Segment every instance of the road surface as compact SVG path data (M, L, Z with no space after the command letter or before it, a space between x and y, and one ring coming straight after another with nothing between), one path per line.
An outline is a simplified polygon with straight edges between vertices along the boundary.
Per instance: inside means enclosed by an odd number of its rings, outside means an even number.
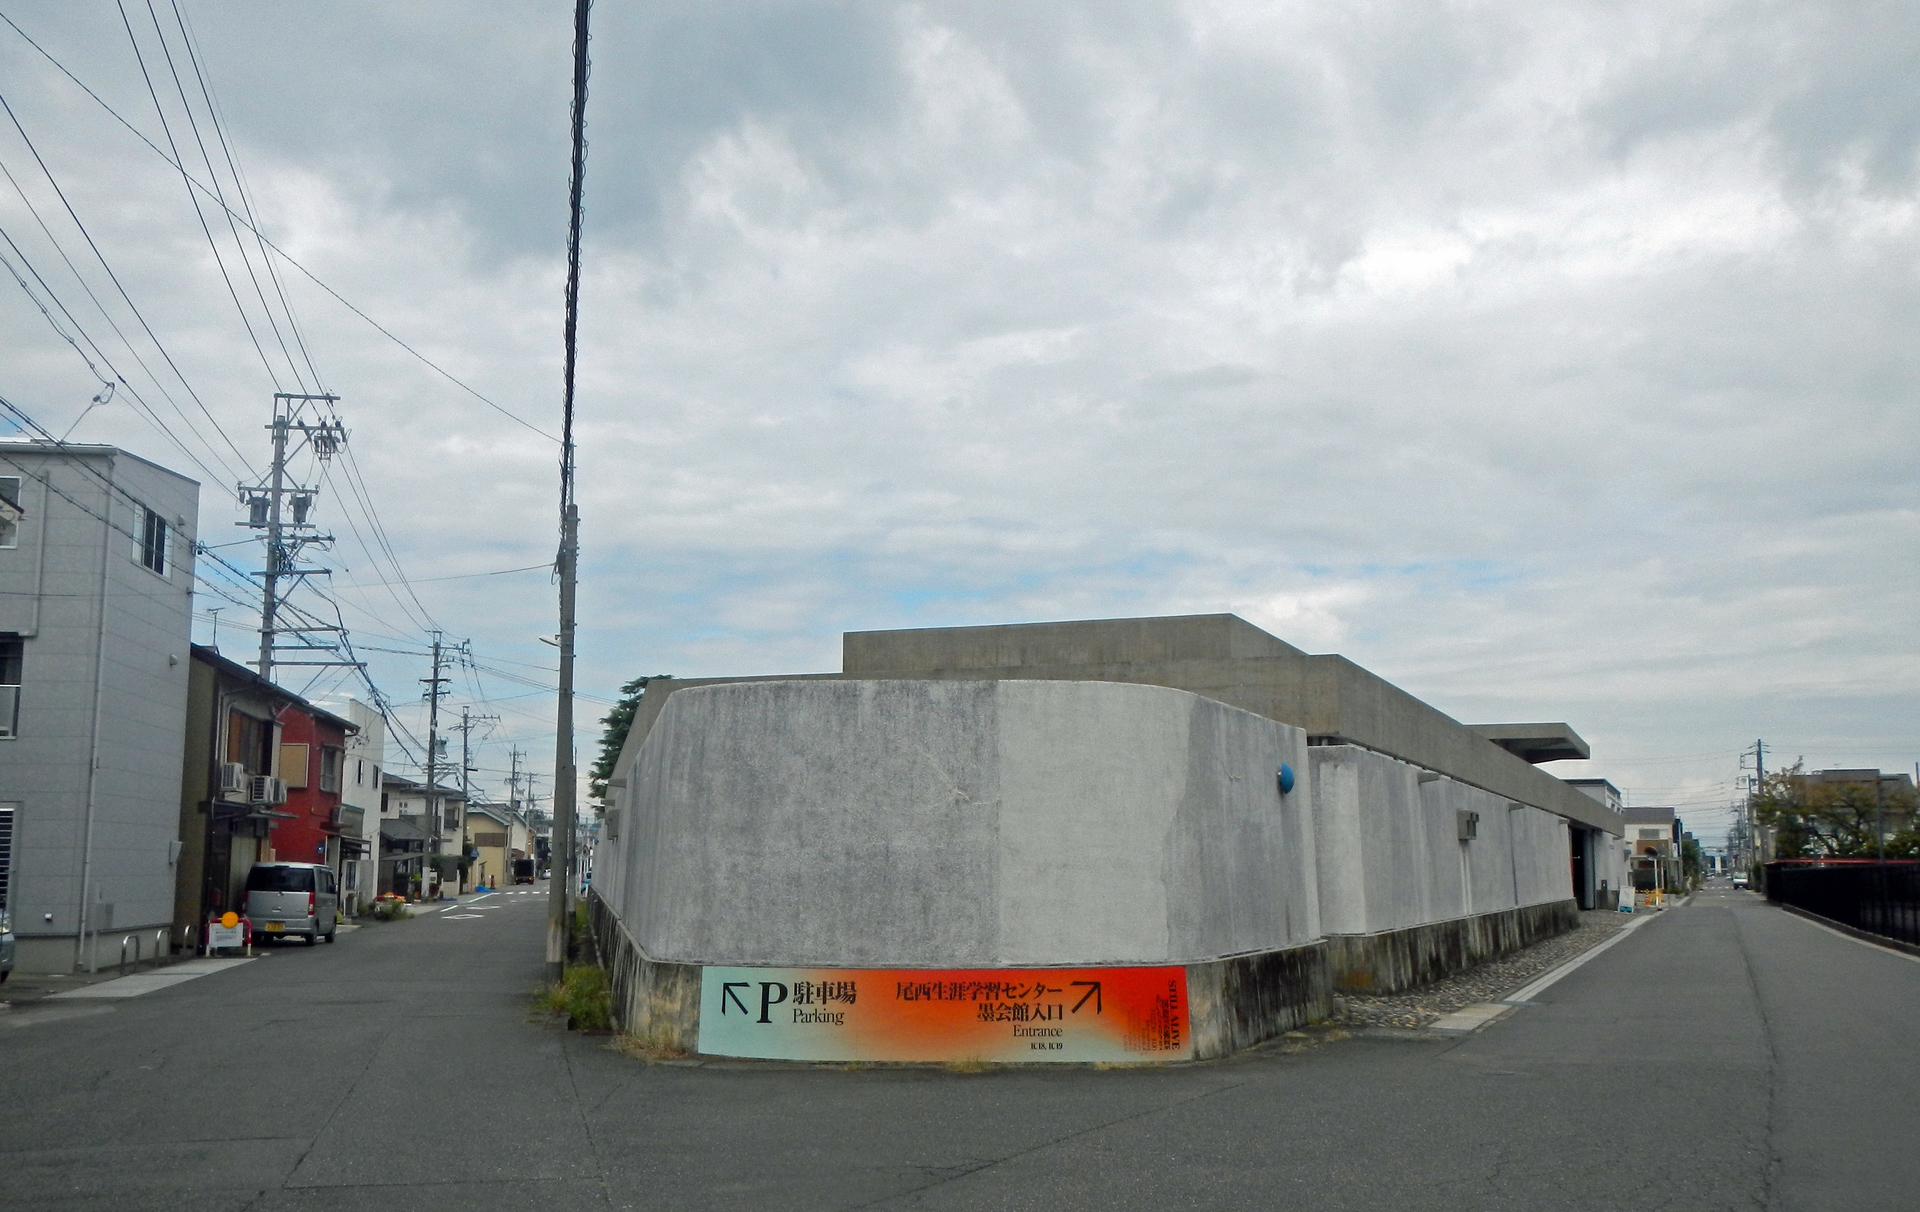
M331 946L275 948L267 958L124 1000L52 1000L0 1014L0 1208L177 1209L1035 1208L1594 1209L1910 1209L1920 1205L1915 1017L1920 1010L1920 962L1825 931L1742 892L1714 890L1658 917L1503 1019L1465 1038L1360 1035L1206 1064L1142 1070L1026 1069L988 1071L811 1068L740 1062L651 1066L528 1017L541 966L545 897L517 891L408 922L360 928Z

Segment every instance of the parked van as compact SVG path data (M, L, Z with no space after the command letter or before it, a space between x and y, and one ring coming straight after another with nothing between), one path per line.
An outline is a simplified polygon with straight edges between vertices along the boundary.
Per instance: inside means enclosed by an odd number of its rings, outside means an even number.
M335 937L339 897L334 872L326 865L276 862L255 864L248 874L244 910L256 941L291 935L303 936L311 946L323 937L331 944Z

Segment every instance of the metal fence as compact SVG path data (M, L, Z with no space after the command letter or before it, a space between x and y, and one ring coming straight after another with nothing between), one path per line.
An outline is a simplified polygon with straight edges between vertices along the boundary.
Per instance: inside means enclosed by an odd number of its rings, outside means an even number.
M1789 905L1840 923L1906 943L1920 945L1920 862L1900 861L1881 863L1868 860L1780 860L1766 865L1766 893L1770 901Z

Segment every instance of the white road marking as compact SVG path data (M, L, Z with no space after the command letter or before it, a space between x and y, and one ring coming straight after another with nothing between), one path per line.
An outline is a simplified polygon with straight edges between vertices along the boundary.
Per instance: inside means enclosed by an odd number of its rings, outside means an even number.
M1785 915L1837 937L1871 949L1878 953L1906 960L1910 962L1920 963L1920 957L1850 935L1800 915L1789 913Z
M478 919L484 916L479 914L454 914L448 920L461 920Z
M1624 927L1613 936L1501 999L1505 1004L1531 1002L1540 993L1601 953L1622 941L1635 929L1655 919L1652 915L1642 916L1636 913L1635 920Z
M188 961L163 971L132 975L52 995L44 1000L79 999L106 999L134 997L176 985L248 962L252 958L203 958Z

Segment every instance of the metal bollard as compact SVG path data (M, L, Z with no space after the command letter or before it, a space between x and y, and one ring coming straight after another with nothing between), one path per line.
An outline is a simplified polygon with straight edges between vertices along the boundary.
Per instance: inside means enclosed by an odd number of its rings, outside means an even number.
M125 936L122 941L120 948L119 973L124 976L126 972L126 954L128 943L134 940L134 936ZM136 962L137 964L138 946L136 941Z

